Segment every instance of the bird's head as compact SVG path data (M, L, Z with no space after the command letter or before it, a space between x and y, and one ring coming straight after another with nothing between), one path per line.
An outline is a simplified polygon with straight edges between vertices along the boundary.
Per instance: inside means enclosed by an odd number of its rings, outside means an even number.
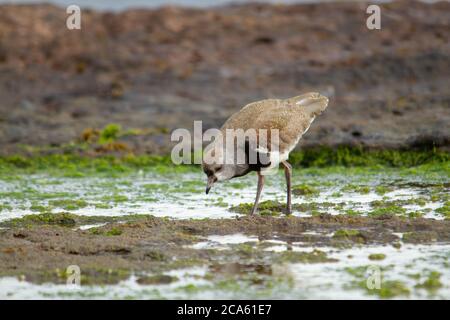
M204 173L207 175L207 179L206 194L208 194L212 186L217 182L225 181L233 178L241 176L248 173L248 165L244 164L238 164L233 161L224 161L225 157L222 155L225 153L223 148L214 147L206 148L203 157L202 168Z

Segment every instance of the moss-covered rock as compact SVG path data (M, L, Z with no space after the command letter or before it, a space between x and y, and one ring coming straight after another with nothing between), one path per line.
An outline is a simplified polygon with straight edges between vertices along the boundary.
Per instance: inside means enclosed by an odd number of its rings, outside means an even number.
M292 188L292 193L296 195L315 195L319 194L319 191L315 188L311 186L304 184L300 184L302 185L294 185Z
M259 202L258 208L258 212L263 215L275 216L279 215L284 212L285 209L285 205L281 204L280 202L271 200L267 200L260 203ZM229 210L240 214L249 214L253 208L253 204L251 203L244 203L236 206L232 206Z
M380 254L371 254L368 256L369 260L383 260L387 257L386 256L385 254L378 253Z
M331 262L335 262L338 260L331 258L329 258L325 252L315 249L314 251L308 252L285 251L280 254L277 259L279 262L300 263L318 263Z
M16 218L0 223L0 226L5 227L30 227L34 225L57 225L67 227L72 227L76 225L76 216L69 213L61 212L63 213L53 213L45 212L47 213L26 215L21 218Z

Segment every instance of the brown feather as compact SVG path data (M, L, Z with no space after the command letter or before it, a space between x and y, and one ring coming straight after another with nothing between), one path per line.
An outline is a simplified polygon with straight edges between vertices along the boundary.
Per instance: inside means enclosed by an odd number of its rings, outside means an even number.
M320 94L314 92L283 100L279 99L270 99L254 102L247 105L238 112L232 115L224 124L221 129L224 133L226 129L241 129L245 131L249 129L268 129L268 145L270 148L270 140L271 130L275 129L279 130L279 140L280 138L279 152L282 153L292 150L309 127L316 116L321 114L326 108L328 104L328 99Z

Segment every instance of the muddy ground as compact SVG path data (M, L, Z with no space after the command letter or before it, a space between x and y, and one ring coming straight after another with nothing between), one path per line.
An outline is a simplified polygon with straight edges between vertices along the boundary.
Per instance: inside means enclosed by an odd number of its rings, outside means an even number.
M347 144L391 148L436 146L448 149L450 138L448 128L450 121L449 73L450 67L449 26L450 2L428 4L411 1L399 1L382 5L382 30L371 31L366 28L366 5L345 3L282 6L257 4L206 9L182 9L173 7L154 10L134 10L118 13L103 13L87 10L82 12L82 31L68 31L65 26L65 9L47 5L29 6L0 5L0 153L5 154L25 152L23 145L58 147L79 138L86 128L101 128L110 123L119 123L125 128L146 128L151 130L124 137L122 142L136 153L166 153L170 148L168 132L179 127L191 128L193 120L204 120L204 129L219 126L230 115L248 102L273 97L290 97L306 91L317 90L331 97L329 109L311 128L301 145L306 146Z
M319 248L323 246L339 248L373 244L391 245L397 248L401 247L399 233L403 233L402 243L427 244L450 242L450 220L439 221L431 219L408 219L385 215L374 218L364 217L334 216L323 214L319 216L304 218L293 217L279 218L255 216L240 217L235 219L175 220L145 216L120 223L112 222L105 226L84 230L77 228L88 220L91 224L95 218L77 217L73 219L55 219L51 224L29 223L16 225L0 231L0 276L17 276L28 281L39 283L46 282L65 283L66 277L65 271L68 265L79 265L83 273L82 284L111 284L128 278L132 272L160 273L164 271L201 265L206 265L213 269L238 262L242 266L267 265L283 262L299 263L314 263L333 262ZM233 250L197 249L189 246L199 242L209 235L230 235L238 233L258 237L258 242L238 244ZM271 240L301 243L305 247L313 246L319 249L309 252L297 252L289 251L277 252L263 251L265 247L272 245ZM96 218L103 223L109 218ZM162 277L161 284L170 279ZM145 283L146 279L144 276L140 282Z

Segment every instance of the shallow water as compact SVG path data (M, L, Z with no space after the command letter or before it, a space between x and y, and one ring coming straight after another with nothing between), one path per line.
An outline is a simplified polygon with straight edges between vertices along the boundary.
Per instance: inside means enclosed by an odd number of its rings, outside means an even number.
M405 245L398 249L388 246L357 247L348 249L322 248L331 258L335 258L339 262L306 264L302 263L290 264L276 264L271 266L271 277L284 279L274 283L270 290L264 289L263 297L270 299L357 299L380 298L369 290L359 287L355 282L364 281L371 273L372 268L379 268L382 277L381 288L386 281L401 281L408 291L397 298L426 299L448 299L450 295L450 245L446 245ZM239 290L233 287L219 287L211 280L205 276L209 270L206 266L170 271L164 274L177 277L178 281L169 284L151 285L141 285L137 283L137 277L133 276L117 285L95 286L84 286L80 287L50 284L37 285L9 277L0 279L0 299L49 299L53 298L74 299L81 298L102 299L254 299L262 298L257 285L248 283L244 280L238 281ZM429 290L417 287L425 280L428 273L433 270L439 270L442 287L438 290ZM371 253L387 255L383 261L372 261L367 258ZM363 272L362 277L356 277L347 270L362 268ZM230 243L230 237L220 240L216 237L213 241L222 246ZM253 237L247 239L238 234L231 242L232 244L237 239L244 241L254 241ZM294 250L310 251L314 248L297 247L293 245ZM266 250L281 250L277 245Z
M178 279L170 284L144 285L137 283L138 274L115 285L73 287L65 285L47 284L37 285L15 278L0 278L0 298L6 299L51 298L134 299L199 299L249 299L254 298L297 299L363 299L382 298L360 285L369 275L369 266L377 266L381 268L383 282L400 281L405 293L396 294L393 298L428 299L450 299L450 243L438 243L427 245L402 244L399 249L389 246L355 246L350 248L314 247L307 243L287 243L275 239L260 241L257 237L240 234L222 235L212 235L190 247L196 249L207 249L233 252L238 245L262 246L266 252L311 252L317 248L336 262L267 264L271 274L260 274L252 269L236 274L215 272L219 279L211 279L211 265L165 272ZM230 211L230 207L244 203L252 203L255 195L256 176L252 175L215 186L209 195L204 194L205 178L201 172L160 172L151 169L142 171L110 177L102 175L73 178L46 174L38 174L0 179L0 221L43 212L70 212L78 215L97 216L124 216L132 214L146 214L174 219L193 219L235 217L237 213ZM403 172L392 169L369 170L341 169L334 170L320 169L296 170L293 179L293 186L306 186L314 193L293 196L293 204L318 204L318 211L333 214L348 214L348 208L364 216L374 210L373 201L391 202L404 210L396 214L408 216L410 212L420 212L427 218L444 219L444 215L438 212L450 195L448 188L449 177L441 174ZM277 175L269 176L263 194L262 201L269 200L285 201L285 185L284 176L281 171ZM439 272L441 287L437 290L418 288L432 272ZM294 216L309 216L315 213L307 209L301 212L295 209ZM385 259L374 261L367 257L371 254L385 254ZM90 224L80 227L87 230L104 224ZM315 234L320 231L309 231L304 234ZM399 243L402 236L399 232Z
M43 174L18 177L14 179L0 180L0 221L7 220L41 212L57 212L68 211L78 215L101 216L121 216L133 214L148 214L160 217L168 217L176 219L229 218L238 215L229 208L244 203L253 203L256 190L256 175L251 175L214 186L209 195L204 194L205 182L204 174L198 172L176 173L160 173L148 171L113 178L103 177L88 177L76 178L56 177ZM368 175L331 173L323 176L320 171L303 173L299 170L293 177L293 185L307 186L314 189L316 193L303 195L293 195L293 204L316 204L317 211L332 214L345 214L350 209L365 215L375 208L373 201L386 202L401 201L394 206L402 208L404 216L417 211L426 218L444 219L444 216L436 212L450 195L450 191L438 184L448 182L448 177L431 177L397 176L393 173L385 174L382 170ZM285 204L285 184L284 177L281 172L276 175L267 177L261 201L272 200ZM307 207L302 211L294 206L294 216L309 216L315 212ZM381 185L388 188L381 193L376 191ZM367 188L361 192L360 187ZM421 202L415 203L418 198Z

